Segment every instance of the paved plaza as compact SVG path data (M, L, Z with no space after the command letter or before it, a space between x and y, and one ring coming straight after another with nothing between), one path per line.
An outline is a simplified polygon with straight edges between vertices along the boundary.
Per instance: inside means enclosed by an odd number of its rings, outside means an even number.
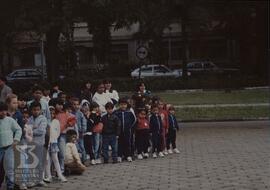
M154 189L167 190L171 190L175 189L184 190L198 190L202 189L207 190L217 190L221 189L228 190L270 189L270 121L247 121L243 122L220 122L198 123L186 123L182 124L183 128L178 133L178 139L177 144L182 153L170 155L164 158L137 160L131 163L125 162L118 164L111 164L92 166L88 167L87 171L81 176L72 176L68 177L68 183L63 184L59 182L51 184L43 189L84 190L82 189L119 190L125 189L148 190Z

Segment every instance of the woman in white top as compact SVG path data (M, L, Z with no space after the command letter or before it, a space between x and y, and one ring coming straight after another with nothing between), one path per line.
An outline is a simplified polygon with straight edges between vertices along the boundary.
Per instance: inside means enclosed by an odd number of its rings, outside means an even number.
M50 182L52 181L51 170L51 165L50 161L51 159L53 163L57 173L58 178L63 182L67 182L67 180L63 175L61 171L61 170L58 158L59 147L58 146L58 138L60 135L60 122L55 117L55 109L53 106L49 106L52 120L50 124L50 131L49 150L47 162L45 168L45 173L47 178L44 179L45 182Z
M97 103L99 106L100 110L102 114L105 113L106 113L105 105L109 102L113 102L112 101L109 96L105 93L105 87L103 83L100 83L97 88L96 92L93 97L92 100L92 101Z
M119 96L117 91L112 89L112 85L110 81L108 80L104 80L103 83L105 87L105 94L110 98L114 105L116 105L117 104L119 100Z

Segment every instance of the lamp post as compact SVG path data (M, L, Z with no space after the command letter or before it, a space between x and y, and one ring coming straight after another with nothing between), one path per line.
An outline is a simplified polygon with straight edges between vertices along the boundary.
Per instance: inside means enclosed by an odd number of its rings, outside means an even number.
M41 61L41 66L42 76L42 80L44 80L45 71L44 73L45 70L44 69L45 64L44 59L45 55L44 54L44 38L42 35L40 43L40 53L41 57L40 55Z

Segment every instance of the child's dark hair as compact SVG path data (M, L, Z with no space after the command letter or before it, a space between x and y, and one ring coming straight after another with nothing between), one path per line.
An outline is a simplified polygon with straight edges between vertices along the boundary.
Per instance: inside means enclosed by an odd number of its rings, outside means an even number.
M128 100L125 96L124 98L120 98L119 100L119 104L124 103L124 104L128 104Z
M113 109L114 108L114 104L110 102L108 102L109 103L106 103L105 107L106 111L108 109Z
M33 108L39 107L41 110L41 104L39 102L35 101L33 102L32 102L29 109L32 111Z
M44 88L43 87L39 85L35 85L32 89L32 93L37 92L35 91L39 91L43 92L44 90Z
M2 102L0 102L0 111L7 111L8 109L8 107L6 103Z
M60 93L59 91L58 97L61 97L63 95L67 95L65 92L61 91Z
M175 107L174 106L170 106L168 109L169 111L174 110L175 112Z
M49 101L49 106L57 107L55 106L57 105L64 105L64 102L59 98L54 98Z
M64 102L63 109L64 111L65 109L65 111L72 108L71 103L70 102L66 102L65 104Z
M72 130L68 130L66 133L67 137L67 142L71 142L73 134L74 135L78 136L77 135L77 132L76 131L71 129Z
M136 86L136 90L140 90L140 88L143 84L144 85L146 84L142 81L138 82Z
M73 102L79 102L80 104L80 99L76 97L74 97L70 98L70 100L71 104Z
M154 108L158 108L158 104L152 104L151 106L151 110L156 109Z
M141 108L137 108L137 112L138 114L142 112L146 112L147 115L147 111L146 107L139 107Z
M0 76L0 80L6 83L7 81L6 77L5 77L1 75Z
M90 106L90 111L94 111L92 110L99 107L99 106L96 102L92 102Z

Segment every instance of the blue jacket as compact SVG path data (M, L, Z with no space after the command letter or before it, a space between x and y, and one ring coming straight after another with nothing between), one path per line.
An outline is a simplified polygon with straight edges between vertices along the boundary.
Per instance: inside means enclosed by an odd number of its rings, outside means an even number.
M33 136L33 142L39 145L44 145L45 143L45 137L47 126L48 126L47 119L44 115L39 115L39 116L35 118L32 115L29 119L27 123L27 124L32 126Z
M123 111L119 109L120 110L115 111L114 114L118 117L121 122L121 132L128 131L129 131L134 127L136 120L135 115L130 111L129 110Z
M81 111L75 111L71 113L74 114L76 118L77 123L76 123L78 128L78 132L81 133L85 133L87 130L87 121L84 115Z
M153 134L161 134L162 132L162 127L163 129L161 117L160 115L151 114L150 119L150 132Z
M169 125L169 130L179 130L179 126L177 120L175 116L171 114L168 115Z

